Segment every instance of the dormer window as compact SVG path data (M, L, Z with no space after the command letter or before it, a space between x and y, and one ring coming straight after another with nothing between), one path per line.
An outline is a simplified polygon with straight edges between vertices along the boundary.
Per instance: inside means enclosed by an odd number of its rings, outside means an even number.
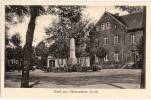
M117 27L117 25L114 25L115 30Z
M96 29L97 33L99 31L99 27L97 25Z
M102 23L101 26L101 30L104 31L105 29L105 23Z
M111 23L109 22L105 22L107 23L102 23L101 26L101 31L107 30L111 29Z

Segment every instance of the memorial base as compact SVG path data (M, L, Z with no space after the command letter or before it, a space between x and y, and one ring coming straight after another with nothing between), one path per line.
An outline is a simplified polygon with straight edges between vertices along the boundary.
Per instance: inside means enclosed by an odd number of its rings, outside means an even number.
M71 65L77 64L77 59L75 58L69 58L68 60L68 64Z

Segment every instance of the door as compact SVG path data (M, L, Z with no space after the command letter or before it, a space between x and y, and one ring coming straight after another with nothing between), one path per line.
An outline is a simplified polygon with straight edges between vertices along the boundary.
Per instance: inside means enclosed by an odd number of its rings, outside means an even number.
M51 67L55 67L55 60L49 60L49 66Z

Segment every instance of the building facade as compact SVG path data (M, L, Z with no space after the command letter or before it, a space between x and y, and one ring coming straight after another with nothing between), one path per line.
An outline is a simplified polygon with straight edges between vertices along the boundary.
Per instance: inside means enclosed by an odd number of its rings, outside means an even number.
M57 67L55 68L63 67L67 66L68 61L67 58L62 59L51 57L53 56L48 56L47 61L47 68L52 68ZM90 58L85 56L77 58L77 63L81 65L82 66L86 67L90 66Z
M138 59L138 51L137 46L139 43L140 38L143 36L143 13L141 12L137 12L130 14L122 16L120 16L117 14L112 14L108 12L105 12L90 33L90 36L93 37L93 35L97 35L97 39L99 44L100 45L108 51L108 53L104 59L100 59L103 63L101 64L119 64L117 65L122 66L125 64L129 63L133 63L137 61ZM95 61L98 62L99 62L99 60Z

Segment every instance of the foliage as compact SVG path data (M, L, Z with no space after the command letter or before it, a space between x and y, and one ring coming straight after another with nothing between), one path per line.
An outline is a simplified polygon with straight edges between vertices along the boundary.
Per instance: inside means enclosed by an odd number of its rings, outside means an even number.
M97 48L97 52L96 55L100 58L104 58L108 52L107 51L107 50L100 46Z
M29 15L28 6L24 6L10 5L6 5L5 8L5 18L6 22L8 22L12 24L17 24L15 23L22 22L23 21L25 16L28 15Z
M91 63L91 67L95 62L95 56L99 57L100 58L104 58L108 52L109 51L101 46L99 40L98 42L99 38L98 34L94 34L96 35L91 36L91 34L89 40L87 44L86 50L89 54L91 58L90 63Z
M14 44L14 46L18 47L21 46L21 40L20 33L17 33L13 35L10 41Z
M34 52L33 53L33 58L34 56L33 60L36 60L35 63L36 66L40 68L46 66L47 62L48 52L48 47L47 47L45 42L42 40L34 49L33 47ZM37 61L37 62L36 63L36 61Z
M44 57L48 56L48 47L47 47L45 42L43 40L40 42L39 43L35 48L35 51L37 56L44 56Z
M18 59L22 57L22 53L21 40L20 36L17 32L17 34L14 34L9 40L7 35L6 39L7 37L7 41L8 43L5 43L5 45L9 45L9 41L10 42L13 43L14 47L6 47L5 51L7 52L5 53L9 55L7 56L11 56L8 58L12 59L10 58L17 58Z
M69 41L70 37L74 37L75 39L76 51L79 51L75 53L77 54L75 55L79 56L81 50L78 49L81 49L80 45L83 45L85 43L86 37L85 37L87 33L90 29L92 26L92 24L88 25L89 23L89 21L87 20L83 20L81 19L81 15L82 7L80 6L59 6L58 9L59 9L57 13L58 13L59 20L58 22L54 22L51 27L46 28L46 33L49 37L48 36L48 40L52 39L56 42L52 44L49 49L52 56L59 58L65 58L69 57Z
M23 58L22 53L22 48L20 44L21 43L20 36L19 34L17 34L13 35L9 40L7 35L5 39L6 41L7 39L7 43L4 44L6 45L5 52L5 56L6 66L5 67L6 71L9 71L11 69L16 69L17 67L17 69L21 68L20 64L18 63L20 63L22 58ZM8 62L12 60L16 60L16 62L17 60L16 65L15 64L13 68L12 65ZM8 43L11 43L15 46L7 46L11 44Z
M20 5L22 6L18 5L6 5L5 8L5 20L10 23L12 24L16 24L20 22L23 22L25 17L30 17L32 13L32 9L35 9L35 14L36 12L37 16L39 16L43 14L45 14L46 10L45 10L44 6L32 6ZM49 13L50 11L52 9L49 9Z
M84 6L74 5L76 6L59 6L55 7L59 10L56 10L56 14L57 14L60 20L68 19L68 20L72 22L70 23L76 23L80 21L81 19L82 14L81 13L83 9L82 8L86 7Z
M131 13L139 11L143 11L143 6L116 6L116 8L118 8L124 11L129 11L127 12Z

